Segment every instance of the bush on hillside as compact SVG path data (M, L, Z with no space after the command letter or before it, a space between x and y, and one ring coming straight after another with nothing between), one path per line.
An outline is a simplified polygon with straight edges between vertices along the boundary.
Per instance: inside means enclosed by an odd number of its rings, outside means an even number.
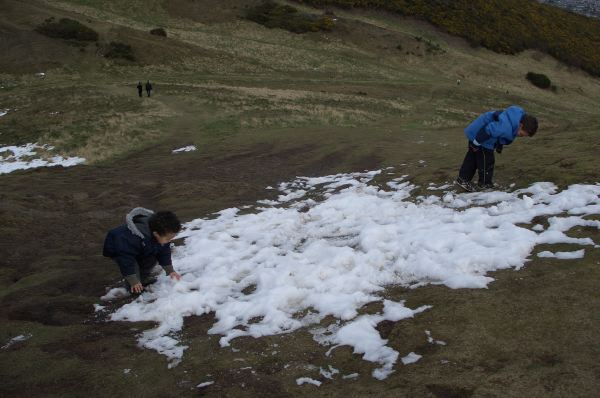
M164 28L156 28L151 30L150 29L150 34L165 37L167 37L167 33Z
M527 49L536 49L547 53L569 65L579 67L593 75L600 76L600 52L597 47L600 40L600 21L531 0L435 0L295 0L301 3L319 7L332 7L376 9L389 11L425 20L453 35L463 37L474 47L482 46L500 53L514 54Z
M319 16L297 12L299 11L295 8L287 5L281 5L270 1L266 1L247 10L246 17L247 19L265 26L270 29L275 28L284 29L294 33L301 33L323 31L330 31L335 27L335 23L332 17L327 15L323 16Z
M528 72L526 75L526 79L536 86L542 89L547 89L551 87L551 82L549 78L545 75L532 72Z
M110 42L108 49L104 54L105 58L118 59L124 59L130 61L134 61L136 60L131 46L125 43L117 42Z
M99 36L97 32L75 20L64 18L61 19L57 22L52 18L47 19L35 29L37 32L53 38L82 41L97 41Z

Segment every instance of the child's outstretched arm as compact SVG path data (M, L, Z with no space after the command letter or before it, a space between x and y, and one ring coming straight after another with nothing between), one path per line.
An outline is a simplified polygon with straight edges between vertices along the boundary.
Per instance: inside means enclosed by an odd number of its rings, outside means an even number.
M181 280L181 275L175 271L172 264L171 251L170 244L166 244L162 247L158 257L158 261L161 266L167 275L176 280Z

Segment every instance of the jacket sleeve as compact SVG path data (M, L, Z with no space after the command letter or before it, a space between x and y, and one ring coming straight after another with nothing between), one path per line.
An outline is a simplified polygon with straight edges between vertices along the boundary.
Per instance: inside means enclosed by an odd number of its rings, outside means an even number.
M482 136L479 134L484 129L487 124L494 120L493 117L496 111L489 111L484 113L479 116L472 122L466 127L464 131L467 138L470 141L476 140L477 142L482 143L488 139L488 136Z
M161 248L158 254L157 259L159 264L163 269L167 275L175 271L172 265L171 250L170 242L166 244L161 246Z

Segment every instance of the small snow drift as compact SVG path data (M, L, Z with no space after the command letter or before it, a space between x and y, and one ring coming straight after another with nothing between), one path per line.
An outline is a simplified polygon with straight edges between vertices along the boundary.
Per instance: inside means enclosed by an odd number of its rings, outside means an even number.
M560 192L552 183L537 183L527 188L511 192L457 193L444 189L437 195L412 197L414 187L404 176L390 180L392 172L388 170L297 179L279 186L280 193L276 200L260 201L250 209L227 208L212 217L188 222L180 235L186 242L174 250L174 265L184 277L177 283L164 276L138 299L117 309L111 320L154 321L159 326L140 335L140 344L164 354L175 364L181 360L186 347L179 343L184 317L214 312L217 320L208 333L221 335L220 344L224 347L240 336L258 337L290 332L308 326L316 341L329 346L349 345L365 359L382 365L373 372L374 377L384 380L392 371L400 356L378 333L376 325L383 320L397 321L415 316L430 307L408 308L401 303L381 299L386 286L397 285L415 288L428 284L439 284L454 288L485 288L494 279L486 274L494 270L523 267L536 245L561 243L594 246L592 239L568 237L565 232L577 225L597 225L583 216L600 213L600 185L573 185ZM357 315L360 308L372 301L382 301L383 310L380 314ZM522 227L536 218L547 217L549 227L540 231ZM338 320L330 325L318 325L328 315ZM402 358L404 364L417 361L417 353Z

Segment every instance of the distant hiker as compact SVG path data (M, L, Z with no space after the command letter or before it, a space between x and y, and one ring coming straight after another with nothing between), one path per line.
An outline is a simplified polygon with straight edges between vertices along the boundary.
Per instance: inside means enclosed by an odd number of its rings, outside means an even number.
M151 84L148 79L145 85L145 89L147 93L148 98L149 97L151 96L151 92L153 88Z
M137 86L139 97L142 97L143 86L142 85L141 81L139 81Z
M533 137L538 130L538 122L536 118L528 114L521 108L517 106L511 106L503 111L490 111L482 114L473 121L464 131L468 139L468 149L459 172L459 176L456 183L468 191L474 191L480 188L484 189L493 188L493 176L495 160L494 151L501 153L504 145L509 145L518 137ZM478 186L473 185L471 181L476 171L478 172Z
M181 224L175 214L169 211L157 212L157 213L139 206L126 215L126 224L120 226L109 231L105 239L103 250L103 256L112 258L117 264L124 278L127 290L133 293L141 293L145 286L154 282L151 273L157 262L172 279L178 280L182 277L175 271L172 264L170 242L181 229Z

